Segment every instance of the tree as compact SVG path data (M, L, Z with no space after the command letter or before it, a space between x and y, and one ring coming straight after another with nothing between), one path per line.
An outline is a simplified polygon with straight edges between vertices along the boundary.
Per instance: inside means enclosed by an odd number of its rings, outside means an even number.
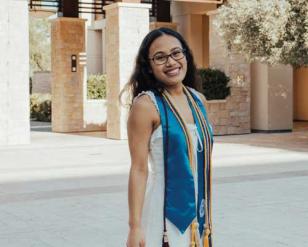
M36 18L30 16L29 23L29 33L30 55L30 75L32 78L33 72L38 71L49 71L51 68L51 56L50 51L51 53L50 42L50 24L47 18Z
M220 34L227 44L228 48L238 52L245 56L250 61L259 61L271 64L290 64L297 67L302 66L308 66L308 0L252 0L246 1L232 0L218 9L218 15L215 24Z

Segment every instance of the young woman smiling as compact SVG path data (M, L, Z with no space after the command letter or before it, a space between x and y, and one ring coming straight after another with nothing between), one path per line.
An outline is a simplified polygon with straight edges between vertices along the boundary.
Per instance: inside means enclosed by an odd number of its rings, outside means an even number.
M182 36L173 30L165 28L161 28L151 31L144 39L137 55L135 68L131 78L124 91L128 91L132 97L131 107L128 120L128 137L131 160L128 194L129 204L129 230L127 242L127 247L138 247L142 246L151 247L167 246L174 247L205 246L212 246L211 197L211 158L213 142L213 133L207 117L204 104L205 100L204 95L196 91L199 87L196 75L196 68L191 51Z

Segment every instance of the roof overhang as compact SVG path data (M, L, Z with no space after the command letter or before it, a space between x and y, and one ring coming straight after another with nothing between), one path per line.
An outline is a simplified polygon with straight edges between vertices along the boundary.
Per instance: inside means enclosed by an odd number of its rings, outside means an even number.
M199 3L207 3L218 4L222 4L223 2L223 0L174 0L172 1L180 2L184 2Z

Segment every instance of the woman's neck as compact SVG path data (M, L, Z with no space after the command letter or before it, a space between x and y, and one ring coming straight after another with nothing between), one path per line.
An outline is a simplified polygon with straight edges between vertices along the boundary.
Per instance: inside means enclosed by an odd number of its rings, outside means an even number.
M166 89L170 95L176 97L176 96L180 96L184 94L183 89L184 85L181 83L179 83L173 86L166 87Z

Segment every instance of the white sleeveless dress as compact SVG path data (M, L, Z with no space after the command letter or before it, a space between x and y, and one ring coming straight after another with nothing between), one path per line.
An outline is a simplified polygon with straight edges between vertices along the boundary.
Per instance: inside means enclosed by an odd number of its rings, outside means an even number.
M151 135L149 147L149 173L147 183L142 215L142 226L145 236L146 247L162 247L163 223L163 215L164 193L164 168L163 145L163 136L161 124ZM190 226L183 234L166 218L166 224L169 243L170 247L190 247ZM198 141L202 144L195 124L186 124L190 132L194 146L194 150L195 160L197 160L197 151ZM158 108L154 94L150 90L142 93L140 95L146 94L151 98L158 111ZM197 173L195 173L195 188L197 189ZM197 196L197 190L195 195Z

